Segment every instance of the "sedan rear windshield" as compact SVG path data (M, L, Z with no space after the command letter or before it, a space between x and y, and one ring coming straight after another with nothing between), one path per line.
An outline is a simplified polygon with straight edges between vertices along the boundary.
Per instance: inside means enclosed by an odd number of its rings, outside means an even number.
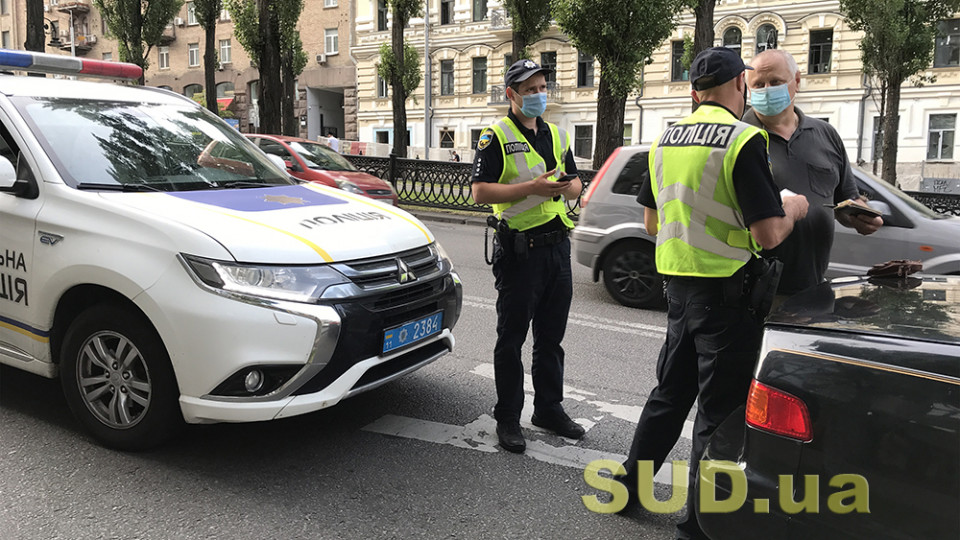
M126 191L173 191L292 184L292 180L235 130L206 110L187 103L179 104L138 103L66 98L38 98L20 97L13 100L67 185L82 189L122 189Z

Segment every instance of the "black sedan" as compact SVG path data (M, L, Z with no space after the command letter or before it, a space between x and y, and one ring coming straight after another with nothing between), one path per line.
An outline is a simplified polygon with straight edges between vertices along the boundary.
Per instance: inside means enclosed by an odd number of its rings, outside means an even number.
M767 323L763 345L746 407L733 414L716 430L706 449L697 488L701 503L698 513L702 527L712 539L822 539L847 538L960 539L960 278L949 276L911 276L904 278L842 278L792 297Z

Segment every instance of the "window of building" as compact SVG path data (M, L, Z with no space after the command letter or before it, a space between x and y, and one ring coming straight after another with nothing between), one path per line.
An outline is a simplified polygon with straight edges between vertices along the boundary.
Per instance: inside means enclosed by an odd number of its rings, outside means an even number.
M192 25L198 24L196 13L195 3L191 1L186 3L187 9L187 24Z
M441 86L441 95L454 95L454 64L453 60L441 60L440 64Z
M223 98L228 98L233 97L234 93L234 84L231 82L223 82L216 85L216 96L218 99Z
M486 93L487 89L487 60L486 56L481 58L473 58L473 94L479 94Z
M873 137L872 154L873 160L878 160L882 159L883 129L882 117L878 116L873 116Z
M196 84L191 84L184 87L184 95L189 98L193 99L195 95L203 92L203 88L202 85Z
M229 21L231 20L229 12L225 7L223 10L222 8L220 12L219 19L222 21Z
M158 65L159 69L169 69L169 46L158 46Z
M455 138L455 131L451 130L440 130L439 134L440 136L440 148L454 148Z
M473 21L481 21L487 19L487 0L473 0Z
M505 74L507 69L513 64L513 57L512 53L507 53L504 57L504 67L505 65L504 74Z
M378 74L377 77L377 98L384 98L388 97L388 86L387 81Z
M623 132L623 145L628 146L633 144L633 124L625 124Z
M330 28L324 30L324 37L325 53L328 55L333 55L338 54L339 41L338 36L338 28Z
M388 28L388 10L386 0L377 0L377 31L386 31Z
M386 130L376 130L375 133L376 142L382 144L390 144L390 132Z
M10 31L3 31L0 34L0 45L2 45L2 48L7 49L11 48L11 35Z
M554 50L550 52L545 52L541 54L540 61L541 67L553 70L550 72L545 74L546 81L548 84L556 82L556 74L557 54Z
M253 80L248 85L248 95L251 103L255 105L257 104L259 97L259 80Z
M778 33L775 27L769 24L764 24L758 29L756 39L756 52L759 53L771 49L776 49L778 44Z
M833 34L833 29L826 30L818 30L810 32L809 68L807 73L812 74L829 73L831 68L831 58Z
M200 58L199 43L192 43L188 45L188 66L192 67L196 67L200 65Z
M471 140L470 147L475 148L478 146L481 133L483 132L483 128L479 129L470 129L471 136Z
M226 64L232 62L232 45L230 39L220 39L219 42L219 60L221 64Z
M440 24L444 25L448 24L452 24L454 21L454 0L440 0Z
M105 61L113 61L112 52L105 52L103 53L102 54L102 60Z
M723 32L723 46L735 50L739 56L741 55L742 33L740 29L736 27L732 27Z
M594 57L578 51L577 78L577 83L578 87L594 87Z
M338 3L337 4L337 0L324 0L324 7L327 8L337 7Z
M671 68L671 82L688 81L689 79L689 70L682 65L682 59L684 52L684 41L680 40L672 41Z
M960 19L943 20L938 23L938 28L937 37L935 42L934 67L955 67L960 65Z
M0 0L0 14L6 15L10 14L9 4L10 0Z
M593 142L593 125L582 125L580 126L575 126L574 149L574 155L577 157L588 159L592 156Z
M929 121L928 143L927 160L952 160L955 136L956 122L956 114L931 114Z

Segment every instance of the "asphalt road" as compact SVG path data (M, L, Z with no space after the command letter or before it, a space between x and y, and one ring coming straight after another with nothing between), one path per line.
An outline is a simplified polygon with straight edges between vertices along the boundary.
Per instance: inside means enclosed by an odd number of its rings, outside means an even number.
M125 454L101 448L90 440L69 414L57 382L0 366L0 539L80 539L497 538L672 538L676 516L637 512L624 516L594 514L583 505L582 495L603 494L585 483L582 466L596 458L621 459L626 452L639 411L654 381L655 362L665 327L665 313L627 309L614 303L583 267L574 264L574 300L565 342L567 355L565 407L571 416L590 428L582 441L569 441L524 424L529 450L522 456L499 450L493 428L492 350L495 334L493 275L483 261L483 229L476 226L427 221L450 255L464 282L464 311L455 332L457 351L411 375L317 413L266 423L188 426L178 440L150 453ZM687 459L689 437L682 438L670 459ZM665 500L670 491L658 484L657 497ZM529 371L529 344L525 356Z

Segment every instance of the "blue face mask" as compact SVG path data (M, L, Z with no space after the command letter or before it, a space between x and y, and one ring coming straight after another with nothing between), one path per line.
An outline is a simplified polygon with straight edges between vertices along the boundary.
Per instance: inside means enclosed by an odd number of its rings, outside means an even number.
M536 93L536 94L523 95L523 103L521 109L522 114L528 118L535 118L542 115L546 109L547 97L547 93Z
M750 90L751 105L756 112L764 116L775 116L785 110L791 104L791 99L787 83L782 85Z

